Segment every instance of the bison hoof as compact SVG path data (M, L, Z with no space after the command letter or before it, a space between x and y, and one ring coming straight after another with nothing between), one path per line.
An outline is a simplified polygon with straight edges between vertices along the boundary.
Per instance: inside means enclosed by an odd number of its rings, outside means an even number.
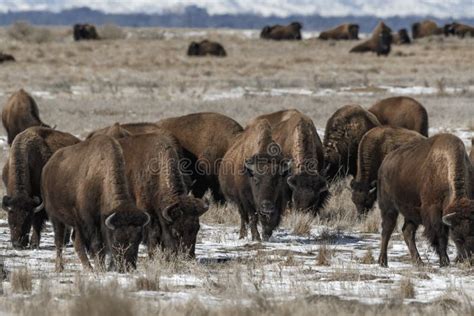
M387 259L382 257L379 257L378 262L381 267L387 268L388 266Z
M445 267L449 266L450 262L449 263L449 258L445 257L444 258L440 258L440 267Z

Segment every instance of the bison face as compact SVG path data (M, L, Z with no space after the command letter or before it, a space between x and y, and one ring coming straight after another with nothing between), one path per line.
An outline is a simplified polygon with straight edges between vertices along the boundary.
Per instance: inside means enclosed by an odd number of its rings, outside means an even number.
M389 54L391 49L392 37L391 33L387 31L383 31L379 36L377 48L377 54L380 55L387 55Z
M350 25L349 28L350 39L354 39L356 40L360 38L358 38L359 30L359 26L357 25Z
M268 241L273 231L279 223L281 218L281 213L283 205L282 199L284 184L291 167L291 161L281 159L281 157L268 155L256 155L245 161L245 169L246 173L249 178L250 186L253 199L256 210L263 228L263 239Z
M456 206L455 212L449 213L442 218L444 224L450 226L451 236L455 243L458 251L458 260L464 260L473 257L474 251L474 201L472 200L462 199Z
M4 196L2 202L2 208L8 212L8 221L10 230L12 246L17 249L23 249L27 247L29 234L31 227L33 215L43 209L43 205L39 197L35 197L31 198L27 196L18 196L16 197Z
M137 258L139 245L143 238L143 229L150 221L150 216L145 212L138 210L133 211L117 211L108 216L105 221L105 225L107 229L107 235L108 245L113 258L110 269L115 269L121 273L125 272L131 268L135 269Z
M327 181L320 175L314 174L302 173L288 177L287 182L292 192L292 203L294 208L300 210L310 210L315 212L324 201L328 191Z
M200 47L198 43L194 42L192 42L189 47L187 53L188 56L195 56L199 55L199 53Z
M352 200L356 207L358 212L360 215L367 214L372 208L377 196L376 187L376 181L371 182L373 183L367 184L363 183L352 180L351 184L352 192Z
M177 202L165 208L160 215L160 222L162 230L161 243L162 248L169 250L175 254L183 252L192 259L195 255L195 247L197 235L200 228L199 217L209 209L209 203L207 199L203 200L192 197L192 196L183 195L179 197Z

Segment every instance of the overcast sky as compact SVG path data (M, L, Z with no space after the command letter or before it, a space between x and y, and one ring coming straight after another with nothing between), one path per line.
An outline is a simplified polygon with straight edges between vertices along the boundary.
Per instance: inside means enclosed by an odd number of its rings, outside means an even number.
M369 15L384 17L398 15L431 15L445 18L474 17L474 0L347 0L0 0L0 11L15 10L45 10L58 11L65 9L84 6L112 13L134 13L138 12L149 13L157 13L165 11L179 11L189 5L196 5L207 9L209 14L220 14L253 13L267 16L271 15L284 16L292 14L312 14L317 13L324 16Z

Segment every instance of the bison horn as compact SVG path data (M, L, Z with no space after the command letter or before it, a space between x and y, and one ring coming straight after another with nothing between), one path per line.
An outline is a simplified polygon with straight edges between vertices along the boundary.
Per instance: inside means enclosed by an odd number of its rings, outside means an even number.
M170 223L173 222L173 219L170 213L171 210L176 207L176 203L165 208L162 212L162 216L166 221Z
M151 219L150 215L146 212L142 212L146 215L147 220L146 218L146 222L142 225L144 227L149 224Z
M325 192L329 190L327 186L322 187L319 191L319 193L321 193Z
M294 179L295 181L294 176L291 176L287 178L287 183L290 187L291 189L295 189L296 187L294 181Z
M323 177L327 177L326 176L331 166L331 164L328 164L325 169L322 170L321 174Z
M369 192L371 194L375 192L376 191L376 187L374 187L370 189Z
M34 213L37 213L43 210L44 208L44 202L41 202L41 204L34 208Z
M291 160L284 161L283 165L282 166L282 173L286 175L289 170L291 170L293 163L294 162L290 159Z
M442 217L442 221L445 225L450 226L453 224L451 223L452 219L458 214L454 213L451 213L449 214L448 214Z
M105 222L106 227L112 230L115 230L115 226L111 222L113 218L116 214L115 212L113 213L107 217L106 221Z

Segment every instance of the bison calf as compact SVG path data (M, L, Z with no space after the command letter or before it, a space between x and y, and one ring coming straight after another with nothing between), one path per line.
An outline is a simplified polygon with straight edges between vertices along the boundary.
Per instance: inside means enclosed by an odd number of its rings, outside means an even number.
M450 230L458 252L457 260L462 260L471 256L474 251L474 173L473 166L469 161L464 144L460 139L453 135L447 134L440 134L430 138L422 140L403 146L387 155L380 168L378 175L378 197L382 218L382 240L379 260L380 266L387 266L387 246L392 233L396 225L398 214L403 214L405 221L402 231L412 259L416 264L421 264L422 260L417 250L415 242L416 231L419 225L423 225L425 229L425 235L435 249L440 259L440 266L445 266L449 264L449 259L447 254L448 236Z
M302 26L300 22L294 22L286 26L278 25L270 26L266 26L261 30L260 38L264 39L279 40L302 40L301 32Z
M57 250L56 267L57 271L62 271L63 267L62 252L65 226L74 227L74 246L77 254L82 264L85 269L92 269L86 251L93 257L98 257L98 264L104 264L105 252L109 252L112 257L110 268L115 268L121 272L129 268L135 268L137 259L139 245L143 237L143 229L150 221L150 216L144 211L137 208L130 194L125 172L124 159L121 147L116 140L104 135L98 135L81 143L58 150L50 159L43 170L41 183L41 187L48 216L52 222L55 236L55 245Z

